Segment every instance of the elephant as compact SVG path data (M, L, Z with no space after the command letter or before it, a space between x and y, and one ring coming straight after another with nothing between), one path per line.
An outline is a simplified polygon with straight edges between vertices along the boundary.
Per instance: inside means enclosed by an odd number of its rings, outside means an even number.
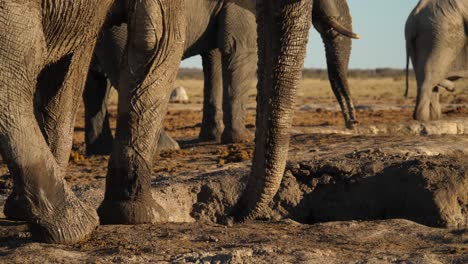
M454 90L455 86L454 81L468 77L468 2L463 0L421 0L410 14L405 27L407 58L406 96L408 94L409 80L409 62L411 58L416 77L417 85L417 98L413 118L421 121L436 120L441 118L442 114L439 99L441 89Z
M209 77L205 83L205 102L203 124L199 137L203 140L221 140L226 143L251 141L252 136L244 124L249 80L254 78L256 62L256 42L254 4L252 0L218 1L206 0L184 0L187 25L183 59L197 55L202 55L205 72ZM127 27L123 25L118 27L114 27L104 32L96 48L95 67L91 71L90 77L84 98L86 114L86 128L87 154L105 154L110 152L112 139L110 131L106 106L108 91L101 91L105 88L110 89L101 73L107 76L111 84L119 90L119 66L127 39ZM222 101L223 94L228 98L223 105L217 103ZM171 140L164 132L166 142ZM220 92L224 88L225 93Z
M247 89L247 81L252 78L256 59L256 29L256 23L251 14L255 11L253 4L244 10L239 11L243 21L233 17L233 21L224 24L215 22L224 19L215 8L200 8L203 4L212 5L213 1L186 0L185 12L188 20L192 22L186 31L189 36L183 59L200 54L202 58L204 75L204 94L203 115L199 139L203 141L219 141L223 132L229 135L248 135L244 126ZM111 88L109 80L113 87L118 87L118 69L127 38L127 28L123 25L103 32L100 43L96 46L94 67L90 71L84 97L86 117L86 151L88 155L108 154L111 150L112 142L112 137L107 110L107 97ZM353 128L357 122L354 106L351 98L347 76L348 65L351 49L351 38L360 38L357 34L353 33L351 16L346 1L339 5L332 1L316 1L314 5L314 11L312 17L313 24L320 34L325 44L330 83L334 93L340 105L347 128ZM247 41L235 49L236 63L227 69L222 69L223 60L229 52L222 47L222 36L227 31L226 38L241 31ZM160 139L158 148L178 148L177 144L165 133L160 134L165 137ZM245 141L250 137L236 136L224 136L222 143L233 143ZM211 17L212 22L209 29L205 29L206 25L196 23L201 17ZM331 10L326 6L332 4L336 6L337 13L332 16L324 16L323 10ZM224 83L225 88L223 93L223 76L228 76L231 80ZM206 32L197 37L193 32ZM197 8L204 11L193 12ZM231 125L224 128L226 122ZM239 134L233 131L244 131ZM237 87L232 89L228 87Z
M124 22L128 23L129 35L122 62L116 136L107 172L105 197L97 211L102 224L127 224L154 223L167 220L167 215L152 197L150 181L155 148L168 100L168 95L184 51L186 22L183 13L183 1L164 0L114 1L98 0L55 1L0 0L0 65L0 104L2 108L0 122L0 150L13 176L15 193L10 196L7 203L24 207L33 238L42 242L71 243L86 239L99 222L95 212L79 201L63 179L71 146L74 117L83 88L91 58L100 28ZM286 163L293 109L298 80L301 76L312 13L312 0L283 1L279 0L257 0L258 66L257 126L253 164L246 191L242 196L236 220L247 221L260 217L279 187ZM244 1L223 8L246 8ZM337 10L331 10L325 14L332 14Z
M75 116L81 98L95 45L101 29L126 22L129 26L129 35L122 65L121 95L126 95L119 103L118 129L114 146L114 152L109 165L109 174L117 180L107 182L109 187L117 181L125 186L121 197L126 201L134 194L139 202L148 195L144 188L132 188L125 183L148 184L148 178L138 176L149 173L148 166L154 155L153 142L157 137L164 113L170 88L176 76L185 40L185 21L182 12L183 2L164 0L159 1L147 0L134 1L116 0L77 0L73 1L51 0L0 0L0 105L2 109L0 120L0 151L13 177L14 187L5 204L4 211L7 217L17 217L26 220L29 224L33 239L43 242L62 243L72 243L86 239L99 223L98 215L95 210L81 202L63 180L71 150ZM117 193L123 189L114 189Z

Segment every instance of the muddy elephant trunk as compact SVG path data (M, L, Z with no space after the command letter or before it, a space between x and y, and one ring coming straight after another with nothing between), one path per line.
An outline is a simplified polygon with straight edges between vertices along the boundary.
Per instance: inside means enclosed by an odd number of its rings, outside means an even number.
M286 164L290 137L290 132L296 95L297 84L301 76L306 50L309 29L311 24L311 13L312 4L311 0L289 1L257 1L258 45L259 60L258 64L257 109L255 151L252 168L247 187L241 202L243 212L241 220L250 220L264 216L270 202L279 188Z

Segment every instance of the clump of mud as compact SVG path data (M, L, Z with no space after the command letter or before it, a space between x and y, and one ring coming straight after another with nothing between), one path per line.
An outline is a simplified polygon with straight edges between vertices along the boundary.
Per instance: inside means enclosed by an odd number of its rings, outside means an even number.
M223 223L225 222L227 216L232 215L233 210L235 210L237 202L238 202L240 197L246 186L247 178L245 174L232 173L229 177L223 177L223 180L219 181L211 181L208 183L201 186L197 194L196 201L193 205L190 215L197 221L205 221Z
M12 191L13 187L13 182L12 178L10 174L5 174L0 176L0 195L6 197Z
M245 145L239 144L233 144L228 146L228 149L220 154L220 158L218 162L221 166L227 163L233 163L251 160L253 157L253 152L254 152L252 147L246 147Z
M402 218L414 221L425 225L439 227L466 227L468 223L468 175L467 156L460 154L428 157L424 156L414 157L398 154L389 155L378 150L368 150L326 159L319 159L288 164L280 189L270 206L270 214L264 218L276 220L286 218L290 218L303 223L313 223L331 221L358 220L370 220ZM196 220L220 221L233 210L244 187L245 177L231 177L229 181L211 182L202 186L191 214Z
M187 154L187 151L183 149L179 149L177 150L164 150L159 152L159 157L169 159L169 158L173 158L185 155Z
M75 164L79 164L83 163L86 159L85 156L78 152L79 151L72 150L70 154L69 161L75 163Z

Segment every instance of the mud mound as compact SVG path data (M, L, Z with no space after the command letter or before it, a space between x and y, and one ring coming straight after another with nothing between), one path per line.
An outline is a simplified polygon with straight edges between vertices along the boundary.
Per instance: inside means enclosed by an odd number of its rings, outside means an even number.
M347 155L345 158L337 158L325 161L302 162L293 165L286 171L283 183L272 210L302 222L310 223L341 220L367 220L401 218L408 219L425 225L439 227L468 227L468 166L466 162L466 156L461 155L409 158L403 155L390 155L377 151L366 151Z
M448 156L427 157L423 156L410 158L404 155L389 155L376 150L353 153L325 160L318 159L311 161L289 164L284 176L280 189L270 207L272 212L265 218L275 219L290 218L303 223L311 223L344 220L368 220L402 218L411 220L425 225L439 227L468 227L468 167L465 155L460 154ZM191 214L196 220L215 221L224 221L223 217L230 213L244 187L245 178L237 176L210 182L201 186Z

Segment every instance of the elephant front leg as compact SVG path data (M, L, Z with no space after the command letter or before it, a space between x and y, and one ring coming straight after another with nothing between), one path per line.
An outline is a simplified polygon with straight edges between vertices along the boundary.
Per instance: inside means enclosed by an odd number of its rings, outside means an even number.
M203 116L201 128L199 136L200 141L218 141L221 139L221 135L224 129L222 107L223 86L222 75L221 53L219 49L215 49L202 55L202 59L204 76L204 91L203 112Z
M119 98L117 128L113 151L109 163L106 185L106 191L104 200L98 209L98 213L103 224L130 224L151 223L167 221L168 217L166 212L155 201L152 196L151 185L152 167L163 119L166 113L170 90L175 79L183 50L184 22L182 14L182 1L144 1L136 1L129 15L129 37L123 63L119 92Z
M40 37L41 27L40 21L31 21L34 23L16 24L11 23L8 28L0 28L0 94L0 148L3 156L13 177L15 188L25 209L25 218L29 224L34 239L44 242L63 243L72 243L86 239L98 224L96 212L79 201L67 185L63 177L64 172L59 153L66 153L51 148L45 138L38 122L37 115L34 111L34 96L36 92L36 79L45 56L45 41ZM26 17L31 19L40 15L34 13L34 8L26 9L13 3L8 3L0 13L0 17L7 13L18 21L22 18Z
M101 71L90 70L83 95L84 106L85 110L85 133L86 155L106 155L111 154L113 138L110 126L109 117L107 110L108 99L111 87L105 75Z

